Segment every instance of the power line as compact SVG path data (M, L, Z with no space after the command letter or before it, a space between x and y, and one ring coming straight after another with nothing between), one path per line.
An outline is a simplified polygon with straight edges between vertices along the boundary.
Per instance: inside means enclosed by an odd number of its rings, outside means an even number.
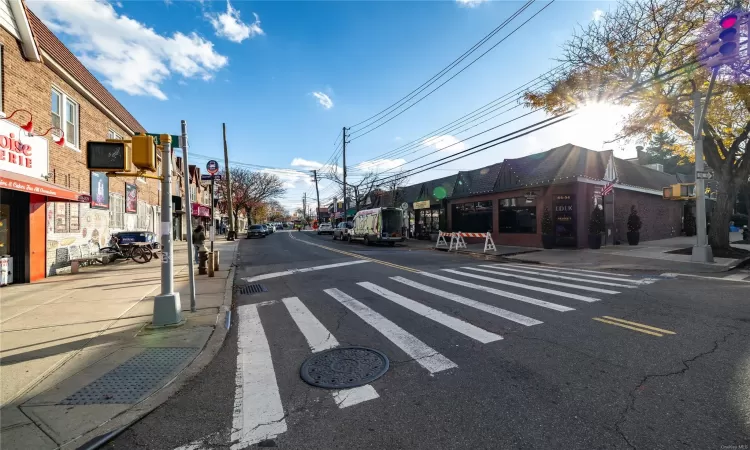
M476 62L511 36L522 27L527 24L548 7L556 0L551 0L527 20L517 27L487 50L435 88L404 109L380 124L356 136L351 136L351 141L362 137L381 127L410 109L418 104L423 100L464 71L470 67Z
M530 0L525 4L519 10L504 21L482 39L447 66L421 85L399 100L383 110L368 118L349 127L354 128L400 105L403 101L407 101L433 83L453 68L495 35L520 13L531 5L534 0ZM355 132L361 130L352 130Z

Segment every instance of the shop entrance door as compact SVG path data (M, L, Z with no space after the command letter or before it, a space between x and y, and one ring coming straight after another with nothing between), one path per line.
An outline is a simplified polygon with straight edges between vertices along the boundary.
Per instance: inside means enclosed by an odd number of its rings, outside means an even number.
M563 247L576 247L577 243L575 204L575 199L573 195L556 195L554 198L554 211L553 220L555 240L556 246Z
M13 259L13 283L23 283L29 281L28 267L29 233L28 223L29 215L29 193L11 190L0 189L0 234L0 255L10 255Z

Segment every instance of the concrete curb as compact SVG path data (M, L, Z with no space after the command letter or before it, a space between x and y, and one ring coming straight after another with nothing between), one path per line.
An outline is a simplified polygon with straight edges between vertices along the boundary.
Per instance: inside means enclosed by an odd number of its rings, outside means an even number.
M222 308L224 314L217 314L214 330L204 346L198 354L185 368L166 383L163 387L130 408L92 430L60 446L59 449L67 449L92 450L101 447L161 405L176 393L191 379L207 366L218 353L222 346L229 330L225 327L232 307L234 281L236 274L236 264L239 254L239 242L225 286Z

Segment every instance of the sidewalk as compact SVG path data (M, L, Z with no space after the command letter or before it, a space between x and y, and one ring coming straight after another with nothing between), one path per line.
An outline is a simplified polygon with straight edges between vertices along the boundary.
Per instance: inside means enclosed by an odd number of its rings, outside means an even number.
M502 246L497 245L497 250L484 253L484 243L468 243L466 249L457 252L483 258L528 262L576 268L585 268L693 273L712 273L728 271L744 261L742 259L714 258L714 263L695 263L690 261L691 256L668 253L669 251L691 247L695 244L695 237L681 237L641 242L638 246L622 245L603 246L600 250L582 249L545 249L534 247ZM414 240L409 240L404 245L413 248L435 248L435 242ZM730 233L730 243L741 239L741 233ZM732 244L733 247L750 250L750 245Z
M32 449L76 448L92 438L127 424L161 404L190 376L208 363L221 345L226 333L224 319L231 305L235 253L239 242L216 241L214 245L220 252L220 269L213 278L196 274L196 313L190 312L190 302L186 243L175 243L175 290L179 291L185 324L179 327L154 330L147 328L151 320L154 296L160 292L160 259L141 265L130 261L118 261L110 265L85 267L77 274L55 276L38 283L8 286L0 290L0 405L0 437L3 449Z

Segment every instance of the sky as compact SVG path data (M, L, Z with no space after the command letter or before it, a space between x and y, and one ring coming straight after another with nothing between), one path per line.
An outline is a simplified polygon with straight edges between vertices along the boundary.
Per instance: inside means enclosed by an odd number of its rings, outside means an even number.
M341 171L341 128L349 127L346 161L350 181L370 172L387 175L445 157L545 118L543 111L497 126L530 111L510 96L503 107L464 126L444 127L462 116L518 88L559 65L560 49L576 28L600 19L615 4L604 1L555 1L540 12L549 1L535 1L472 54L402 106L391 109L379 122L358 124L394 104L432 78L523 7L525 2L468 0L420 1L215 1L58 1L28 0L29 6L149 132L179 134L181 120L187 120L190 163L204 167L209 157L223 162L222 123L226 123L230 165L275 173L283 180L287 192L278 200L291 211L301 204L303 193L314 203L316 195L311 170ZM615 149L618 157L631 156L636 150L603 143L615 135L622 111L597 104L581 116L440 167L409 176L408 185L573 143L595 150ZM324 178L319 184L322 205L341 192L337 184ZM455 78L429 93L454 74ZM496 126L479 136L460 141Z

